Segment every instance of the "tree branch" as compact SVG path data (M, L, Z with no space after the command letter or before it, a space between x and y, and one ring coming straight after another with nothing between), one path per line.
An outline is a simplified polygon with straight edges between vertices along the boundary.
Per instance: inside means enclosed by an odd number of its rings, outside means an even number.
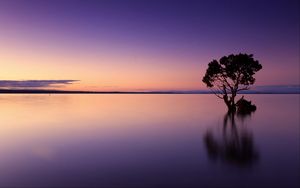
M211 90L218 98L223 99L222 94L218 93L219 92L212 89Z
M251 87L247 86L246 87L238 89L237 91L249 90L250 88Z

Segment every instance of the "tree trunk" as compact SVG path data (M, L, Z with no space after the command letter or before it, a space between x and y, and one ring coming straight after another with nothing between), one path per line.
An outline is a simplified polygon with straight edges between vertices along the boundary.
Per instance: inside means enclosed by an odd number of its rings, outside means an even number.
M228 111L232 113L236 112L236 108L235 103L233 106L231 103L229 107L228 105Z
M235 96L237 95L234 93L232 93L231 100L231 111L234 112L236 111Z
M223 99L228 109L228 112L235 112L236 110L236 105L234 100L235 98L235 94L231 94L233 95L231 96L229 101L228 96L226 93L223 97Z

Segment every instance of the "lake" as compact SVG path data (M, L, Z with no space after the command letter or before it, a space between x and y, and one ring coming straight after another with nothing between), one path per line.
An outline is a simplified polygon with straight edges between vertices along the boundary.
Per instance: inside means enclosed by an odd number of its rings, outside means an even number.
M84 94L56 95L20 94L1 94L0 99L0 187L122 187L258 187L299 187L300 148L299 139L299 95L244 95L256 105L258 109L250 115L228 116L223 101L212 95L200 95L184 94L180 95L162 94L127 94Z

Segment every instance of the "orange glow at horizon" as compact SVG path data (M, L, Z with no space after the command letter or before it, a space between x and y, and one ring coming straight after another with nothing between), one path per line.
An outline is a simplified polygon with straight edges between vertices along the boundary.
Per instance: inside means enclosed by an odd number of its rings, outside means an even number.
M80 81L57 89L74 90L97 91L128 91L151 90L181 90L198 89L202 87L201 79L201 65L195 63L188 66L179 63L185 60L173 57L161 56L153 57L142 54L138 56L136 55L131 56L127 54L121 56L117 54L103 54L99 53L97 54L85 53L85 54L75 51L63 53L53 49L43 50L37 48L33 49L27 49L24 45L16 43L9 48L0 47L0 62L5 68L0 70L0 80L47 80L72 79ZM159 62L164 62L163 66L160 66Z
M50 89L93 91L139 91L168 90L192 90L207 89L201 81L209 62L213 59L212 55L203 55L190 56L182 54L166 54L162 53L158 54L145 52L138 52L131 50L123 51L119 49L115 51L103 50L98 46L86 49L82 45L81 47L64 44L57 48L57 43L49 41L33 41L29 43L28 39L16 38L13 39L0 36L0 40L2 44L0 47L0 80L56 80L65 79L80 80L80 81L58 87L51 87ZM291 80L300 71L292 67L287 67L283 68L284 65L275 67L270 64L270 60L266 61L267 57L262 57L256 56L263 65L263 69L256 75L257 81L254 85L273 84L287 84L287 80ZM295 57L290 57L291 62L295 61Z

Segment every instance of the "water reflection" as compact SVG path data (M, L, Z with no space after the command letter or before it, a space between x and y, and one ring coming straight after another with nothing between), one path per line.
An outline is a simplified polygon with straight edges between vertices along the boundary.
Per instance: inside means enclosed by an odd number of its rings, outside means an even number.
M224 117L222 131L221 135L217 136L217 134L212 131L207 131L204 137L204 142L209 158L214 161L221 160L219 161L237 166L244 167L250 166L258 161L258 152L254 145L253 136L251 132L247 128L243 126L246 120L249 120L251 116L251 113L245 114L239 114L227 113ZM242 123L237 123L236 118L240 119Z
M246 96L254 100L259 108L253 116L237 114L233 117L227 114L223 119L225 107L212 95L50 95L0 95L0 170L0 187L181 187L299 187L299 95L252 95ZM212 124L211 137L198 134L205 134L207 127L202 125ZM215 160L217 164L207 160L207 149ZM222 121L218 124L212 122L217 122L220 116ZM247 168L252 165L251 169Z

